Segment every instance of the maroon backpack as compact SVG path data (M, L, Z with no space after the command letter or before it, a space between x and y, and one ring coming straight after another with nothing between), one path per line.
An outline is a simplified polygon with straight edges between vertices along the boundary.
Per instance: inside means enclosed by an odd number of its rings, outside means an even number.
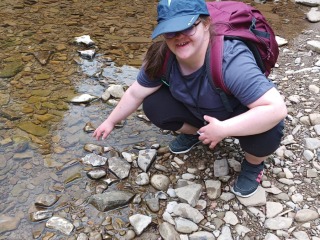
M228 111L232 111L227 98L226 94L230 94L223 81L222 68L223 47L224 39L237 39L244 42L252 52L259 67L264 74L268 76L272 68L276 63L279 53L278 45L276 41L274 32L260 11L242 2L228 1L224 1L220 2L207 2L207 6L213 23L215 35L210 45L210 50L207 51L205 62L209 79L212 84L214 89L218 91L225 106ZM162 70L163 75L166 79L169 74L168 70L171 65L174 58L170 52L166 54L166 58Z

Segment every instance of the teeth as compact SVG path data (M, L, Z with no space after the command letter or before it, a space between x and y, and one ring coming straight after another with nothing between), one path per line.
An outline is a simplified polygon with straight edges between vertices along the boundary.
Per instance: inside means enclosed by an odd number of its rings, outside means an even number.
M182 43L178 44L178 46L183 46L187 44L188 43Z

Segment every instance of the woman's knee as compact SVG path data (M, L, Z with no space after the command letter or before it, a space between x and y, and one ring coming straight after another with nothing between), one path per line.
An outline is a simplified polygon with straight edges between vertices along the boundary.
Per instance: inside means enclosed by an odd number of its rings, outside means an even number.
M265 132L260 134L242 137L239 138L240 144L242 148L244 151L257 157L262 157L267 156L273 153L280 145L283 134L284 122L282 121L279 123L273 128Z

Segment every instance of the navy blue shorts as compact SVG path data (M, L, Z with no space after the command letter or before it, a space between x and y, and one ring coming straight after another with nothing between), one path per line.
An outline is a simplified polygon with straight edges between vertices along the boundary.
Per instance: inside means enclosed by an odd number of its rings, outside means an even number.
M198 128L204 127L204 121L194 116L183 103L180 102L173 97L167 87L161 87L159 90L145 98L143 105L143 109L146 115L154 125L162 129L176 131L180 129L184 123L187 123ZM264 157L273 153L279 146L283 135L284 121L282 121L274 127L266 132L254 135L236 137L239 141L241 146L244 151L257 157ZM240 106L232 113L231 117L238 115L248 110L245 106Z

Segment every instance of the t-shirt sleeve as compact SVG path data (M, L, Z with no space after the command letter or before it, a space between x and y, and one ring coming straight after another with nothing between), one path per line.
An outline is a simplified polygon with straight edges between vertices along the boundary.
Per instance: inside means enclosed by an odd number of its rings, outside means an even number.
M151 81L148 77L143 67L141 67L139 72L137 78L138 83L144 87L148 87L153 88L151 87L156 87L162 84L162 83L161 79L152 80Z
M229 90L243 105L247 106L255 101L261 97L265 93L269 90L274 87L274 84L265 76L257 65L254 57L252 53L244 43L238 40L227 40L224 44L223 69L224 82L226 86Z

